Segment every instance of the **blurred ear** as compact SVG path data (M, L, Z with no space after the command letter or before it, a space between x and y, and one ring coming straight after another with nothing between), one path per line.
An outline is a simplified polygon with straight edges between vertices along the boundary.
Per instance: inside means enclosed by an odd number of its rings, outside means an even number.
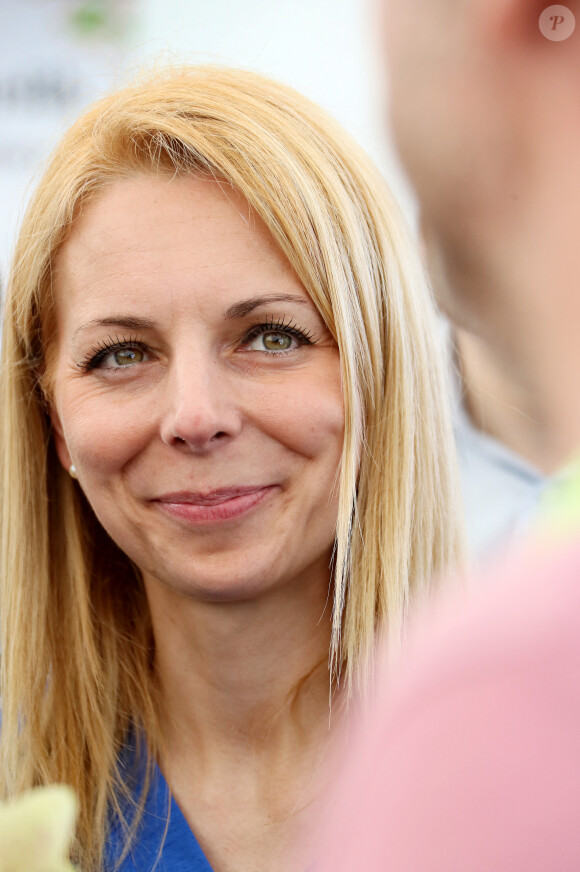
M53 436L58 457L64 469L68 471L72 464L72 459L69 453L61 422L60 417L53 403L51 402L49 412L52 424Z
M580 0L565 0L560 4L554 4L549 0L474 0L483 37L492 40L499 46L515 48L527 46L543 49L553 48L554 44L542 34L540 26L540 17L552 5L562 6L576 17L579 28ZM560 45L576 42L575 53L579 52L577 42L580 37L580 31ZM558 20L551 24L556 27L561 25Z

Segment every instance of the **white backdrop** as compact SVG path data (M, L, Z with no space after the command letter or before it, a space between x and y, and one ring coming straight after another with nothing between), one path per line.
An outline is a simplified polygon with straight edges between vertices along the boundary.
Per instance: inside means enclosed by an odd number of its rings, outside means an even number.
M377 7L382 0L142 0L143 29L147 35L146 51L152 55L168 50L194 61L240 64L270 74L297 88L331 112L371 154L408 208L413 208L388 136L386 118L386 88L384 68L381 57Z
M63 129L77 116L83 107L109 86L126 59L128 41L137 38L138 28L131 16L140 0L116 0L114 7L110 0L102 5L84 0L0 0L0 278L5 275L15 233L26 199L43 162Z
M94 97L141 66L155 60L183 60L241 65L272 75L299 89L331 112L369 152L381 168L412 220L414 212L413 202L392 149L387 131L384 73L380 57L375 0L0 0L0 277L6 273L16 229L29 192L43 162L61 131Z

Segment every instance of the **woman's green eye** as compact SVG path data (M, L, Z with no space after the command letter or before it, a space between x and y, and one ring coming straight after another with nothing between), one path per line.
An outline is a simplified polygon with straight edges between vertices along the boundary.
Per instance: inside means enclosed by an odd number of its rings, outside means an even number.
M269 351L284 351L289 349L292 344L292 337L287 334L271 332L272 333L266 333L261 336L264 348Z
M121 367L124 366L131 365L142 362L144 360L145 356L143 351L137 348L124 348L118 350L112 355L116 365Z

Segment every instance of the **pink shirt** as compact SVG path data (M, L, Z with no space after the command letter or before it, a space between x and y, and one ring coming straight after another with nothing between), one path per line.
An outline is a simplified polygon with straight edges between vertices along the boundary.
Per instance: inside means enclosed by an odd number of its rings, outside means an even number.
M417 629L405 662L395 681L382 676L383 692L371 719L363 724L330 812L329 831L316 872L481 872L574 872L580 871L580 540L549 555L539 549L513 559L462 597L453 599Z

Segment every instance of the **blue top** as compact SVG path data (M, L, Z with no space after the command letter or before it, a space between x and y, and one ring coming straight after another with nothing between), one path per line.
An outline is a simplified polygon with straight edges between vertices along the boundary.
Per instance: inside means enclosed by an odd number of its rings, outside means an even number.
M125 846L125 834L118 819L111 820L109 837L105 849L104 872L153 872L207 872L213 871L196 838L171 794L163 774L155 762L143 814L136 836L132 839L130 851L119 867L117 864ZM133 776L128 778L135 783L132 794L137 803L141 793L146 767L132 766ZM135 748L128 747L122 759L123 768L131 771L131 764L135 764Z
M166 781L156 762L154 761L142 817L136 834L131 840L130 850L119 866L118 862L125 847L126 833L117 817L111 817L110 829L104 852L104 872L214 872L170 791ZM146 766L138 760L135 740L133 736L126 743L120 759L120 766L130 790L132 801L138 803L144 784ZM132 812L123 802L125 815L130 825ZM305 872L316 872L313 864Z

